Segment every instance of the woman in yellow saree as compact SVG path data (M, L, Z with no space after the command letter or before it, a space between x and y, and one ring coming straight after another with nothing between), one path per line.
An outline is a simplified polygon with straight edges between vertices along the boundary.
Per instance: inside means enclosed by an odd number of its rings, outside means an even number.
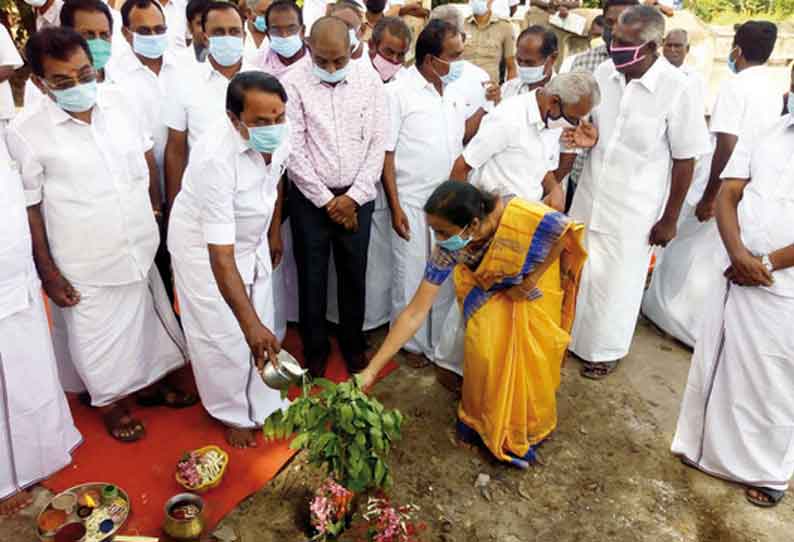
M583 227L545 205L516 198L504 199L485 193L467 183L449 181L439 186L429 198L424 209L438 243L426 266L425 277L411 302L395 322L383 344L361 375L365 386L371 385L379 372L415 332L427 315L440 286L453 272L457 295L466 323L462 400L458 411L459 427L465 438L475 434L496 458L526 469L535 449L556 427L556 391L559 385L560 369L569 341L580 274L586 256L581 243Z

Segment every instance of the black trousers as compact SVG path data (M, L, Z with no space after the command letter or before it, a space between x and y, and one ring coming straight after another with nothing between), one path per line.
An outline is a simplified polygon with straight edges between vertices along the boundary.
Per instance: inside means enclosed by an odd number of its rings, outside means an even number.
M365 315L365 281L368 249L374 202L369 202L358 209L358 230L352 233L331 220L324 208L318 208L302 194L298 188L291 184L288 198L294 253L298 274L300 331L306 360L325 360L330 352L328 325L326 320L327 302L328 270L331 246L333 250L337 276L339 316L338 338L342 352L347 361L365 352L366 342L362 329Z

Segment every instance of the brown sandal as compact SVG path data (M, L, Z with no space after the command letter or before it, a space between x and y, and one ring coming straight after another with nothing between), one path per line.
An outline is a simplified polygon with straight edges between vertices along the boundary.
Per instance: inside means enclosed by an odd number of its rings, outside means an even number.
M108 433L115 439L121 442L129 443L141 440L146 434L145 428L141 422L131 417L130 413L124 408L115 404L111 409L103 413L103 420Z
M618 366L620 360L615 361L594 363L592 362L584 362L580 374L582 377L594 380L601 380L613 373Z

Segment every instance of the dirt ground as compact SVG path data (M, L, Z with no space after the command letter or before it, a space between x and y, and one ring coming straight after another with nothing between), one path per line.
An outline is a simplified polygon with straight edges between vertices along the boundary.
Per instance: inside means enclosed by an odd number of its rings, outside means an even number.
M683 466L668 450L689 365L690 352L641 321L631 353L616 374L602 382L584 381L578 374L579 364L571 358L565 365L558 397L559 428L539 452L544 465L522 471L496 464L486 454L456 446L453 430L457 398L436 382L433 370L401 368L378 385L375 392L387 407L400 409L406 416L403 438L390 456L396 482L391 494L397 502L417 504L421 509L416 517L427 524L426 541L459 542L601 541L706 542L782 542L794 539L794 501L790 496L775 510L759 510L744 500L742 488L713 479ZM220 524L232 530L240 542L304 542L309 494L322 476L299 456L266 487L246 500ZM29 516L0 521L0 542L30 542ZM479 473L491 476L485 491L474 486Z

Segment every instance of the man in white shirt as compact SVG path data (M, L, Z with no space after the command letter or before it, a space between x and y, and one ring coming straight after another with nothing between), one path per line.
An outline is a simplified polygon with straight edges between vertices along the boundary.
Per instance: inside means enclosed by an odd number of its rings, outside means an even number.
M11 157L19 164L26 197L36 265L45 293L62 310L72 362L88 391L93 405L99 408L109 433L121 442L137 441L146 433L144 427L118 400L137 392L140 404L181 407L196 403L194 398L165 384L161 379L185 363L184 342L153 260L158 244L159 188L150 138L120 92L110 86L96 87L96 74L85 39L69 28L54 28L41 31L29 39L25 52L38 86L50 96L38 107L24 110L9 126L7 140Z
M794 380L794 336L791 325L794 317L794 246L791 241L794 228L794 161L791 150L794 146L794 123L791 115L785 115L753 139L741 136L722 175L722 182L717 198L716 218L724 248L714 255L723 262L724 276L715 281L704 309L702 334L696 345L672 448L685 463L713 476L746 486L745 497L759 507L774 507L784 496L794 472L794 443L791 438L791 428L794 424L794 402L791 391Z
M183 49L187 47L187 42L188 24L186 16L186 3L182 0L162 0L161 4L165 18L170 47L177 49ZM124 5L122 4L122 12Z
M465 101L447 89L462 71L463 43L459 29L444 20L433 19L418 37L416 49L416 65L408 69L393 83L386 86L390 113L383 178L383 186L392 216L392 253L394 260L392 279L392 319L396 318L408 303L422 280L425 262L433 246L432 237L422 207L433 189L448 178L452 165L463 149L467 126ZM442 323L454 299L454 289L448 284L442 288L429 317L417 334L405 346L411 365L425 366L432 358L442 330Z
M245 0L244 7L244 12L246 35L244 55L244 61L248 64L253 64L258 61L260 56L265 54L267 50L269 42L267 31L266 11L271 4L271 0Z
M12 162L8 154L4 138L0 136L0 398L0 446L4 458L0 463L0 517L12 514L32 503L32 495L25 489L71 463L71 453L82 440L74 424L59 379L41 293L41 285L33 262L30 231L27 219L25 197L16 162Z
M690 51L690 45L688 33L685 29L678 28L669 31L664 41L663 52L664 57L675 67L680 69L700 88L703 95L704 105L707 94L707 86L704 76L693 66L686 63L686 59Z
M596 379L606 377L629 351L641 303L652 246L666 246L675 236L679 214L691 182L696 157L708 151L702 105L688 83L687 77L659 55L664 34L664 17L657 9L647 6L635 6L624 10L613 32L610 49L611 60L600 65L595 74L602 94L602 103L592 116L600 139L592 150L572 203L570 217L587 224L586 245L588 258L583 271L570 350L584 361L582 376Z
M7 29L4 25L0 24L0 136L1 138L6 125L15 114L15 105L9 80L13 75L15 71L24 64Z
M271 264L279 261L276 253L272 261L266 232L281 221L275 209L280 209L278 186L290 152L289 130L285 111L286 93L277 79L260 71L237 74L230 82L225 103L228 116L202 137L186 171L182 189L176 199L169 223L169 248L172 254L181 313L194 373L203 404L209 413L227 427L227 442L236 448L256 446L255 431L272 412L287 405L278 391L268 388L256 372L269 362L275 364L280 345L273 333L274 315Z
M31 6L36 17L36 30L40 30L44 28L60 26L60 12L64 4L63 0L25 0L27 4Z
M187 26L186 50L184 50L185 57L184 60L185 64L196 63L202 63L206 61L207 53L207 38L202 29L201 23L203 14L211 0L188 0L185 10Z
M168 129L165 157L166 200L169 208L179 191L183 174L187 165L189 151L205 133L223 119L225 112L223 104L229 80L241 71L254 68L243 67L244 31L242 18L236 5L226 2L216 2L209 3L202 16L202 29L208 40L209 55L206 62L184 68L180 77L173 79L166 90L168 98L163 111L163 117Z
M153 140L153 153L157 165L160 187L161 205L165 205L165 191L164 158L168 129L163 119L162 110L168 98L167 89L179 83L181 71L178 66L178 57L170 39L163 9L156 0L129 0L122 6L123 35L131 47L132 52L116 63L115 82L131 104L137 107L143 123ZM173 296L171 268L165 241L165 221L161 221L161 243L155 260L164 282L168 287L169 299Z
M479 129L455 163L450 178L464 182L472 171L471 182L480 188L501 196L514 195L530 201L541 201L562 212L566 200L554 172L557 161L558 146L545 144L543 132L552 131L558 141L564 128L571 136L594 107L598 106L600 99L599 87L592 75L584 72L557 76L543 88L502 101L482 122ZM592 135L590 147L598 137Z

